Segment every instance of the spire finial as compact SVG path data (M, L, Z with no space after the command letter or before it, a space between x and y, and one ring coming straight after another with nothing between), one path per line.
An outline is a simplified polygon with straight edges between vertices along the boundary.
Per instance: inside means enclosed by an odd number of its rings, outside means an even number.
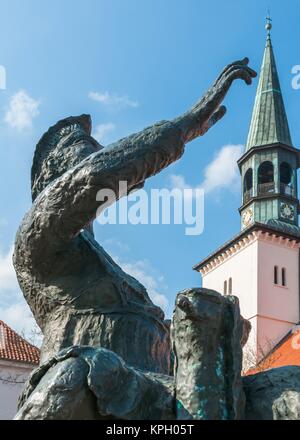
M270 37L270 32L272 28L272 20L270 16L270 12L268 9L268 14L266 18L267 23L266 24L265 28L267 31L267 35L269 39Z

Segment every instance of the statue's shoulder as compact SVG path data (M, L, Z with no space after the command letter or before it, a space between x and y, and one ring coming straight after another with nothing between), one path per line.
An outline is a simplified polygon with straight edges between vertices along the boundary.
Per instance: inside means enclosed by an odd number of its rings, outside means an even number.
M15 240L14 261L15 265L19 266L24 269L29 268L37 270L44 264L50 265L52 260L58 259L59 254L57 253L63 245L52 235L48 231L47 225L48 219L42 211L40 206L35 202L34 202L28 212L24 216L16 233Z
M33 233L34 229L34 225L32 209L30 209L24 216L20 224L16 233L15 240L15 249L16 251L21 249L21 247L23 251L25 244L30 241L30 237Z

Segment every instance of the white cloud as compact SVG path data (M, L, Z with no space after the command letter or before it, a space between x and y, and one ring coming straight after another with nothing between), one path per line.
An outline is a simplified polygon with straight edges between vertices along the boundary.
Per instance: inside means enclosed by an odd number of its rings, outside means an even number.
M37 327L36 323L19 287L12 261L13 247L12 245L7 253L0 252L0 319L19 333L30 339L32 335ZM38 343L41 341L37 339L34 343Z
M5 289L12 290L18 288L18 284L15 272L12 261L13 250L12 246L9 251L5 254L6 253L0 253L0 287L1 289Z
M137 101L132 100L126 95L119 96L119 95L108 93L110 92L107 91L103 92L90 92L88 96L91 99L102 104L103 105L109 110L116 111L129 107L135 108L139 105Z
M206 192L210 192L218 189L225 188L229 188L236 189L240 179L238 170L237 161L241 156L243 151L243 145L224 145L215 158L206 168L204 173L205 177L204 181L201 185Z
M163 282L163 276L156 278L150 273L153 269L148 262L142 260L135 262L119 262L120 265L125 272L137 279L140 283L144 285L147 290L150 297L154 303L162 308L166 313L168 308L169 302L166 296L159 291L160 286Z
M124 251L127 252L130 250L130 247L126 244L122 242L115 238L109 238L104 241L103 244L105 247L114 248L115 248L122 252Z
M116 129L115 124L111 123L103 123L105 124L100 124L96 126L93 132L93 137L99 142L107 142L109 139L109 134L113 132Z
M0 307L0 319L8 325L14 330L20 334L25 336L30 334L35 327L35 322L31 312L26 302L21 300L20 302L9 305L5 307Z
M164 277L153 268L149 261L144 260L134 261L128 261L126 254L131 249L127 245L114 238L110 239L106 239L104 243L112 257L116 262L124 271L138 280L146 288L151 299L155 304L161 307L166 314L170 311L168 310L169 302L166 295L163 293L166 289ZM125 257L120 258L114 254L118 253L125 253Z
M25 90L21 90L11 97L8 110L7 111L4 119L6 123L10 126L19 130L23 130L31 127L33 119L39 115L39 108L40 102L30 97L28 93Z
M184 176L180 175L171 175L170 178L172 187L178 189L182 190L191 188L191 186L186 183Z
M221 149L211 163L204 169L204 179L202 183L194 188L191 187L185 180L184 176L180 175L171 175L170 178L172 188L177 188L181 190L186 189L194 189L198 188L204 190L206 194L223 189L227 189L234 191L238 189L240 181L240 177L237 164L237 161L242 154L243 150L243 145L224 145Z

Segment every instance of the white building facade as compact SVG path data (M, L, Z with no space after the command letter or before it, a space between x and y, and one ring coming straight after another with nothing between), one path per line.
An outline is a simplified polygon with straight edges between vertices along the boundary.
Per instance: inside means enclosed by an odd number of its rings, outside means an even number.
M241 314L250 321L252 328L245 352L255 363L268 354L271 349L299 322L299 254L300 240L276 234L270 228L255 228L240 236L207 260L200 269L203 287L215 290L224 294L231 294L239 297Z
M34 367L29 364L14 362L12 361L0 360L0 420L12 420L15 415L17 411L18 399L23 389L24 384Z

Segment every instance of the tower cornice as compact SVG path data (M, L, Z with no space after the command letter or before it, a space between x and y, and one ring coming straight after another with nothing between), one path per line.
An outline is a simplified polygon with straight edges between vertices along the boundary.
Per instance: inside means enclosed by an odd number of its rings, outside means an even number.
M260 223L254 223L220 247L214 252L194 266L193 270L203 273L202 275L212 270L216 267L248 245L258 239L271 240L274 244L275 242L281 245L284 243L287 247L300 247L300 228L299 231L299 235L287 232L275 227Z
M265 145L252 147L243 154L237 162L238 165L240 170L241 170L242 165L254 154L271 150L280 149L282 149L290 152L295 154L297 158L297 168L300 168L300 150L292 146L290 146L279 142L277 143L273 143Z

